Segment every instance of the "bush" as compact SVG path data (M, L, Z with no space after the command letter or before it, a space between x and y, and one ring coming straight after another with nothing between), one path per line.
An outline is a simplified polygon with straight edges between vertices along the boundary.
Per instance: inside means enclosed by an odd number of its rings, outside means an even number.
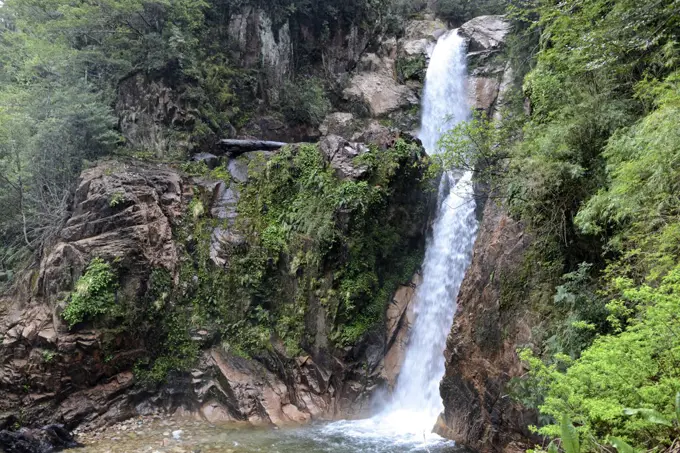
M637 447L652 448L671 445L674 428L645 419L626 415L626 409L641 408L655 411L672 420L675 416L674 396L680 389L680 333L678 329L680 318L680 267L676 267L663 281L660 287L642 286L636 289L628 282L621 281L622 297L635 303L639 307L637 319L621 334L601 337L574 362L564 356L557 356L564 364L571 365L566 372L560 372L559 364L547 366L526 351L521 355L529 363L536 388L546 389L546 398L540 410L557 420L566 414L579 426L578 430L591 448L596 448L595 442L602 444L611 436L617 436ZM540 429L543 434L559 436L558 424L550 424Z
M414 80L424 82L427 69L427 59L422 55L408 58L398 58L396 64L397 76L401 84L408 80Z
M319 126L332 107L322 83L319 79L311 77L300 79L294 82L287 82L284 87L281 97L281 110L287 120L296 123L304 124L312 126Z
M116 306L115 296L117 287L115 275L110 265L100 258L94 258L88 266L84 275L79 278L71 295L67 306L61 315L71 328L81 322L88 320L94 320L102 316L114 314Z

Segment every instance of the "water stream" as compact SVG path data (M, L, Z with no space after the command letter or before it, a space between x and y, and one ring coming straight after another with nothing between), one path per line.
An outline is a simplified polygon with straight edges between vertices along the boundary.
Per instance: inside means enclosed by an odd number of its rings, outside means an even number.
M444 173L439 187L437 212L423 265L423 283L418 287L415 305L416 316L402 369L390 402L375 416L367 420L343 421L285 430L243 430L195 425L185 427L184 441L170 449L154 447L153 450L168 451L262 452L347 452L439 452L454 449L454 444L430 432L443 406L439 393L439 383L444 373L443 349L456 309L455 300L466 269L470 263L472 248L477 228L471 182L471 173L453 172ZM454 30L441 37L433 51L427 73L422 105L422 125L419 137L430 155L438 152L437 144L442 133L469 116L466 92L465 42ZM147 442L160 436L152 429L126 440L86 449L93 452L151 451Z

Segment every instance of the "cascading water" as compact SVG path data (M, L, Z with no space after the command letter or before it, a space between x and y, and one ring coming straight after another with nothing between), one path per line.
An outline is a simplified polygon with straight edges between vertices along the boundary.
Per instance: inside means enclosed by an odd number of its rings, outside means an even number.
M466 270L469 265L477 228L474 199L472 195L471 172L460 174L445 172L439 186L437 215L434 223L432 236L428 242L423 267L423 283L418 287L415 307L416 319L390 410L405 410L418 413L429 422L430 430L443 407L439 391L439 383L444 373L443 352L447 335L451 327L456 308L455 301ZM435 48L427 74L423 103L422 127L420 137L429 154L436 154L439 150L437 144L442 134L469 117L465 82L466 78L465 49L464 40L454 30L441 38Z
M438 193L438 207L431 237L428 241L423 266L423 281L417 290L415 306L416 319L412 329L404 363L391 401L381 413L368 420L333 423L324 429L325 434L346 436L364 441L363 449L374 451L395 451L395 446L405 451L431 447L444 441L431 431L443 406L439 392L439 383L444 374L443 351L456 309L455 300L466 270L470 263L477 227L470 172L453 171L443 174ZM464 40L454 29L440 38L433 51L427 72L422 107L422 120L419 138L430 155L439 153L438 143L441 136L456 124L469 118L470 111L467 103L466 80L467 73Z

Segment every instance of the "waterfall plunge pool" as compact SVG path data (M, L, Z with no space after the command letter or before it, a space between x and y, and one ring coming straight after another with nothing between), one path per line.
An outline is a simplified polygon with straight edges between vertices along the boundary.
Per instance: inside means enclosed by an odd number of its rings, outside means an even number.
M214 425L199 421L178 418L174 419L134 419L113 429L109 429L98 435L87 435L80 439L86 446L81 449L69 450L69 453L254 453L398 453L404 452L425 453L462 453L466 451L453 443L430 434L423 437L398 432L397 425L377 426L376 418L364 420L314 424L301 427L272 429L268 428L237 427L233 425ZM172 434L178 430L182 431L177 440Z

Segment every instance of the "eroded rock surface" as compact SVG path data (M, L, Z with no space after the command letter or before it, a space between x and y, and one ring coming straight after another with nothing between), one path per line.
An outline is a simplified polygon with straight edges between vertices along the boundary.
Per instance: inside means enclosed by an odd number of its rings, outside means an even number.
M126 395L133 385L132 367L144 353L145 343L105 329L97 329L84 325L70 331L60 317L74 284L92 258L97 257L117 263L122 272L117 298L135 300L151 269L162 268L174 273L179 258L172 237L172 226L181 214L185 187L179 174L167 168L117 162L105 162L84 172L73 200L71 216L52 245L46 249L39 266L25 273L13 292L0 298L0 307L5 308L0 318L0 333L2 340L0 347L0 389L5 397L0 400L0 412L22 411L24 422L63 423L70 427L104 415L112 419L125 418L135 413ZM115 352L105 352L105 347Z
M467 39L468 43L467 61L470 74L468 80L469 103L476 109L485 113L490 116L500 111L503 101L501 94L507 91L508 84L512 82L512 72L508 64L502 56L501 52L510 29L510 23L502 16L480 16L462 25L459 29L459 33Z
M502 451L512 443L521 443L532 437L526 427L537 422L534 413L526 410L507 395L507 386L511 378L523 375L525 371L516 353L517 345L530 344L532 337L531 329L535 322L528 306L504 307L502 289L506 279L518 278L513 272L522 265L525 253L532 240L521 224L511 219L503 207L489 201L485 209L484 217L474 249L474 256L461 287L458 298L458 308L445 352L446 372L440 386L445 409L434 429L437 433L480 452Z
M380 387L394 385L407 337L415 282L399 289L385 325L346 349L334 347L329 339L333 316L319 299L308 300L304 324L311 340L305 352L291 357L275 334L271 339L271 351L246 360L222 344L218 331L208 326L191 327L190 336L199 348L199 363L192 369L172 376L167 384L159 387L140 384L133 370L157 345L153 336L153 319L144 330L127 330L113 320L81 322L69 327L61 318L75 284L93 258L98 257L115 266L119 282L115 295L116 303L124 305L126 313L145 303L154 271L162 270L173 284L179 281L186 248L195 247L194 238L179 234L185 224L200 217L215 223L210 254L216 272L224 272L231 264L230 249L244 246L247 239L238 228L239 198L253 171L261 171L272 153L255 151L235 158L220 158L229 175L217 180L210 175L191 178L168 166L128 161L104 161L83 172L71 206L70 216L53 243L46 247L38 264L22 276L12 292L0 298L0 393L0 414L21 411L22 424L36 426L46 423L63 423L69 430L80 425L96 427L161 410L170 413L190 414L213 421L236 421L268 425L300 424L314 419L358 416L370 409L370 396ZM319 148L340 179L362 179L368 169L356 158L367 151L366 145L329 135ZM405 198L387 214L395 218L409 218L403 206L426 203L430 196L400 183L400 196ZM421 247L427 224L427 216L409 222L407 234L414 247ZM385 128L375 132L376 146L386 150L400 135ZM294 288L296 276L292 273L284 282ZM332 281L333 269L328 268L328 281ZM162 308L163 300L151 302Z
M37 429L29 429L23 428L15 431L5 430L0 430L0 450L6 453L50 453L65 449L76 448L81 446L72 436L64 426L60 425L50 425Z
M135 73L119 83L116 107L116 112L119 118L119 126L123 135L131 147L152 151L159 157L166 155L173 146L188 147L188 143L178 143L170 134L170 127L180 128L194 120L195 112L186 106L177 92L162 79L152 78L142 73Z
M470 40L469 49L470 52L484 51L490 51L498 49L504 42L510 30L510 23L502 16L492 15L486 16L479 16L463 24L459 29L459 33Z

